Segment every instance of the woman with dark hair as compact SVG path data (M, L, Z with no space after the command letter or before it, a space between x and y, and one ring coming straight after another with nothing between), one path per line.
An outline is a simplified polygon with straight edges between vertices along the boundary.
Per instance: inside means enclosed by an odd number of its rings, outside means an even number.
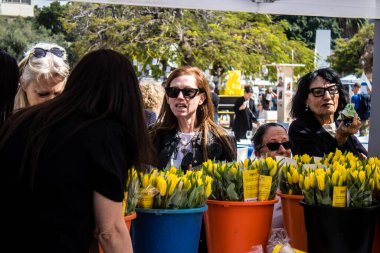
M289 137L293 144L292 151L293 154L308 154L312 156L322 156L331 152L335 152L336 149L353 152L356 156L366 156L367 152L354 135L358 130L360 126L360 122L356 113L351 125L347 126L337 120L339 114L345 107L347 103L340 79L337 73L329 68L322 68L309 73L302 77L298 82L298 88L295 95L292 100L291 115L295 120L291 124L289 128Z
M151 131L155 148L158 153L156 165L159 169L171 166L180 167L184 170L190 169L191 167L198 166L208 159L222 160L231 161L236 159L236 141L223 128L217 125L214 121L213 109L209 87L206 77L198 68L189 66L184 66L178 68L172 72L166 81L164 105L162 107L156 124Z
M0 72L0 128L8 117L9 117L13 110L14 105L14 101L18 86L19 78L19 70L16 59L4 51L0 49L0 67L1 65Z
M2 227L6 232L2 238L6 241L16 241L22 238L22 243L12 244L12 251L17 252L88 252L94 231L102 247L105 252L132 252L131 240L123 218L122 206L128 170L134 166L138 169L151 161L152 148L143 115L142 98L137 78L132 65L125 56L112 50L102 49L88 54L81 59L68 78L65 90L57 98L38 105L22 109L10 117L0 133L0 158L2 162L3 170L1 187L4 218Z
M281 125L277 123L265 123L258 128L255 134L252 139L252 144L254 148L254 153L256 157L261 157L263 156L268 157L283 156L287 157L291 157L291 143L288 136L286 129Z

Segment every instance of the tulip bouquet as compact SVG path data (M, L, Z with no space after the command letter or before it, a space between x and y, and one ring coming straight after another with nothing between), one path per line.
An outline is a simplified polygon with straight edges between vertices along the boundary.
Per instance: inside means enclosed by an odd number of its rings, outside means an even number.
M210 196L211 192L212 178L204 174L203 171L188 171L184 174L181 170L171 167L170 169L162 171L155 169L148 173L141 173L140 178L142 185L141 192L146 198L142 197L139 204L139 207L146 208L169 209L174 209L195 208L204 206L206 199Z
M338 207L366 207L371 205L373 200L373 192L380 189L380 162L378 158L370 158L366 160L360 160L350 152L342 153L339 149L334 153L330 153L317 162L325 166L314 169L309 167L305 169L304 167L299 179L299 185L305 198L306 203L311 204L326 205L330 205Z
M302 165L295 165L291 163L283 163L280 169L281 169L280 184L280 191L285 194L294 195L302 195L302 192L300 184L300 176L302 179Z
M125 193L125 197L123 203L124 216L125 215L129 215L134 212L140 197L140 186L141 184L136 171L133 167L132 169L128 171L127 187L127 191Z
M203 171L208 175L213 178L212 193L210 198L216 200L234 201L269 200L274 199L279 182L279 170L277 161L270 157L253 160L247 159L243 162L236 162L226 163L220 162L216 163L209 160L203 163L202 166Z

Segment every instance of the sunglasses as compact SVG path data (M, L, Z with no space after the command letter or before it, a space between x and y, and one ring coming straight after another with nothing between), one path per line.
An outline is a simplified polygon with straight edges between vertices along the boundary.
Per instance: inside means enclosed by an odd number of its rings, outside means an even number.
M47 53L49 52L60 58L62 58L64 56L65 52L65 50L63 50L57 47L53 47L49 49L38 48L34 48L33 51L32 55L37 58L41 58L46 57Z
M165 88L166 94L167 96L171 98L177 98L180 92L182 92L184 98L191 99L192 99L199 93L205 92L204 91L203 89L187 88L181 89L174 87L167 87Z
M326 88L321 87L313 88L309 89L309 93L312 93L314 97L320 97L324 96L326 91L328 91L330 95L334 95L339 93L339 89L337 85L333 85Z
M259 150L264 147L266 146L270 151L276 151L280 148L281 144L285 149L290 149L292 145L290 141L286 141L281 143L277 142L271 142L260 146L258 149Z

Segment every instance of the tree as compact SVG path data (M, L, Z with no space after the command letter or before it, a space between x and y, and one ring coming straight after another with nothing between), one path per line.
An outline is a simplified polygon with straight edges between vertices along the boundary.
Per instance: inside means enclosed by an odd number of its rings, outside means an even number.
M332 55L327 59L331 64L332 68L333 68L343 75L345 75L353 73L360 74L364 71L367 75L372 76L373 52L374 27L373 23L364 27L356 34L350 39L339 39L336 41L337 45Z
M23 18L19 17L15 18L10 18L0 17L0 48L2 48L15 57L16 59L21 60L25 53L30 47L39 42L50 42L61 43L65 40L61 34L52 35L49 30L44 27L36 25L33 18Z
M269 15L196 10L122 6L114 5L69 3L62 20L65 30L73 37L78 39L71 44L78 56L94 49L106 46L120 51L131 56L141 65L138 69L141 74L147 69L151 69L154 76L162 76L167 67L171 68L180 65L194 65L204 69L210 69L216 74L221 75L231 68L243 70L245 74L260 75L261 65L276 62L291 62L292 50L296 58L307 64L305 71L313 68L313 52L303 43L299 41L289 41L284 33L285 23L273 23ZM276 75L273 71L272 76Z

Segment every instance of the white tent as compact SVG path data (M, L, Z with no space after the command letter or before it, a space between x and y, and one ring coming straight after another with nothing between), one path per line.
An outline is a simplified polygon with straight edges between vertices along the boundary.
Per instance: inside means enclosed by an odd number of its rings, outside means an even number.
M357 76L350 74L352 75L348 75L342 78L341 79L342 84L345 85L350 85L356 83L360 83L362 82L361 78L355 77Z

